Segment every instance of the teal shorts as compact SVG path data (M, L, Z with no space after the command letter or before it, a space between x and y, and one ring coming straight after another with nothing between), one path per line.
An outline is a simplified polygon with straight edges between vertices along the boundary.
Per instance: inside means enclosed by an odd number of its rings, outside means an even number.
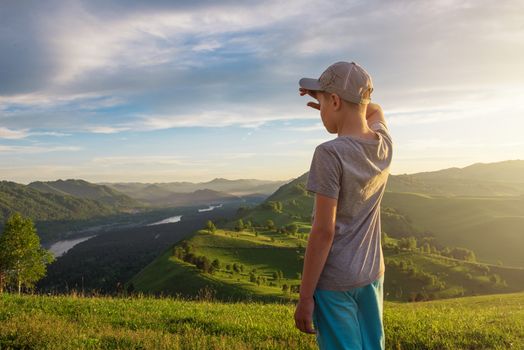
M320 350L365 349L385 349L385 338L383 326L383 283L384 277L383 275L376 280L365 286L342 291L316 289L313 296L315 303L313 315L313 323L316 330L316 339Z

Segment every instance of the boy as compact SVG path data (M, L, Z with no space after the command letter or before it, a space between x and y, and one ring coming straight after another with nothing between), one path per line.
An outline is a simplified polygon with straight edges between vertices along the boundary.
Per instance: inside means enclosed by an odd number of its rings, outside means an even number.
M384 349L385 342L382 318L384 265L381 243L380 203L385 189L392 159L392 140L380 106L370 103L370 97L373 87L371 76L356 62L337 62L326 69L318 79L300 79L300 95L309 95L317 100L306 105L319 110L322 122L329 133L337 133L338 137L318 145L314 153L307 182L307 190L315 193L312 227L305 254L299 302L295 314L295 325L303 332L315 334L320 349Z

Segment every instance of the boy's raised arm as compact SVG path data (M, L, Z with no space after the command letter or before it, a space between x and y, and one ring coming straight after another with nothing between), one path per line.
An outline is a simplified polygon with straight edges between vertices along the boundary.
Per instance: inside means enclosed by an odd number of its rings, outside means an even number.
M368 125L369 126L378 121L379 121L386 125L386 124L383 111L381 107L377 104L373 103L369 103L367 107L366 114L366 118Z

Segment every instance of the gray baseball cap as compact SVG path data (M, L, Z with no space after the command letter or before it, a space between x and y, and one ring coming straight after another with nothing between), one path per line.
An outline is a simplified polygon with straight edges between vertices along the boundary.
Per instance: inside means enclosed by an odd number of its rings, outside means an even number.
M347 62L341 61L333 64L326 69L318 79L310 78L302 78L299 82L299 86L305 89L315 91L324 91L337 94L343 99L347 101L359 104L369 104L371 101L370 96L373 89L373 85L371 77L360 65L354 62ZM369 95L365 96L369 89Z

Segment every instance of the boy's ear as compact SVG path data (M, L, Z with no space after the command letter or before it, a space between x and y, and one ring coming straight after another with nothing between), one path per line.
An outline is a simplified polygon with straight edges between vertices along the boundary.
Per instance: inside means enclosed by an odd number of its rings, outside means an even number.
M333 106L335 110L339 110L341 107L342 102L340 97L336 94L332 93L330 95L330 101Z

